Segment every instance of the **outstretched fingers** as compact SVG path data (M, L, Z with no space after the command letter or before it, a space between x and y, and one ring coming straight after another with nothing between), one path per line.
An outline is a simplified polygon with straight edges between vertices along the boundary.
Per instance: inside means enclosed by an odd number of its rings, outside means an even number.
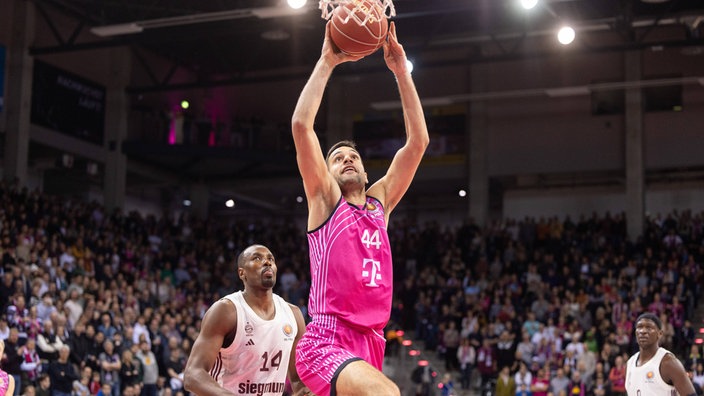
M386 63L390 70L396 74L406 71L406 55L402 45L398 41L396 32L395 23L391 22L389 27L388 38L384 45L384 56Z

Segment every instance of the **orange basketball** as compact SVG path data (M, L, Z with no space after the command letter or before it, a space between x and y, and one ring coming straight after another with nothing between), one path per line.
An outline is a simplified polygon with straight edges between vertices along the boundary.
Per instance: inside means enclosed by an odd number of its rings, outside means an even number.
M388 21L381 4L376 0L350 0L348 4L340 5L335 9L331 18L331 38L338 49L347 54L365 56L374 52L382 46L388 32Z

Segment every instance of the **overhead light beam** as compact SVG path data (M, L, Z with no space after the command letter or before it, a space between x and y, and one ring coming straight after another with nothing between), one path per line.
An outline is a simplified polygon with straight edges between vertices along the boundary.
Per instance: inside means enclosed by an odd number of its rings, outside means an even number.
M140 33L146 29L159 28L220 21L247 18L255 17L261 19L276 18L297 15L307 12L305 8L297 9L293 9L289 7L261 7L263 8L242 9L178 16L111 25L93 27L89 30L97 36L104 37L119 35Z
M136 23L127 23L121 24L94 27L89 30L94 34L101 37L106 37L119 35L139 33L143 31L143 28Z

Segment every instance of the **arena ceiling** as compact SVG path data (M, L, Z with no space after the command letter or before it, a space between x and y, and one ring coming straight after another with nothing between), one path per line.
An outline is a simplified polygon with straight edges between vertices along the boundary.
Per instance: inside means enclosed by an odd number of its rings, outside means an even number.
M281 0L32 0L38 11L38 22L50 27L55 35L55 44L44 44L30 48L31 55L69 54L96 49L128 46L146 72L154 74L151 83L129 86L127 91L134 95L231 85L299 79L307 77L319 55L325 25L316 0L309 0L302 10L294 12ZM579 35L571 50L586 52L619 51L657 47L680 47L694 54L704 54L704 0L541 0L535 9L527 11L520 7L517 0L396 0L396 25L406 50L420 65L441 66L551 56L561 49L554 44L557 27L565 23L573 24ZM293 154L283 155L273 161L255 152L240 152L151 146L129 141L123 148L130 159L157 168L156 178L171 182L199 180L224 186L234 180L257 181L258 190L249 191L249 197L262 203L287 181L293 190L301 190ZM176 68L186 68L195 77L189 81L175 81L169 73L157 76L142 55L146 51L162 56ZM72 35L58 34L56 15L75 21ZM386 68L379 59L341 73L362 73ZM428 183L428 192L443 188L451 189L467 180L456 183ZM424 192L422 183L415 183L409 193ZM154 182L147 178L137 180L137 184ZM275 180L273 188L267 180Z
M57 40L57 45L31 49L34 54L79 51L83 49L127 45L150 50L199 75L189 86L201 86L283 79L307 75L319 55L324 26L317 0L311 0L298 12L294 12L281 0L34 0L46 22L52 24L50 8L76 18L76 32L85 30L106 35ZM593 35L575 43L583 52L647 47L654 45L685 46L702 46L704 0L541 0L536 8L528 11L521 8L516 0L395 0L396 14L394 19L407 52L427 63L473 62L545 55L550 50L534 42L545 36L554 41L554 34L559 24L570 23L578 29ZM135 92L184 88L184 83L176 86L166 79L160 79L151 85L130 88ZM612 33L616 37L605 40L598 33ZM454 56L437 56L443 49ZM670 30L667 35L657 34L664 29Z

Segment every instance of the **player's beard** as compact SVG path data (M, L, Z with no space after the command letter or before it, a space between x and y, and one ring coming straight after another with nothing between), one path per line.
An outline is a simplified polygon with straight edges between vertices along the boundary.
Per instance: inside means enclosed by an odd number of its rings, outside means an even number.
M276 278L274 277L270 278L262 277L262 285L267 288L271 288L273 289L276 283Z
M354 187L363 186L366 184L365 179L363 174L359 173L355 173L350 175L344 173L339 179L338 177L338 182L341 188L348 187Z

